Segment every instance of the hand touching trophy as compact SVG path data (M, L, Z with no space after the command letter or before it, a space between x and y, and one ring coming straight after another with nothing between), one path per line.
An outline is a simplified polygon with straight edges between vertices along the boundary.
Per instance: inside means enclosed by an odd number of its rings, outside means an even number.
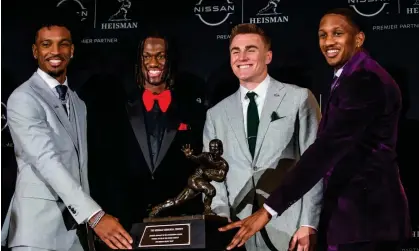
M181 149L187 158L199 164L199 166L192 175L188 178L188 185L175 197L153 207L148 218L144 219L143 223L134 224L131 233L135 238L135 245L139 249L157 248L172 249L187 249L224 250L227 245L236 233L235 231L223 232L218 231L218 227L225 226L228 222L228 218L216 215L211 209L212 201L216 193L216 189L211 183L212 181L219 182L223 182L226 178L229 166L225 159L221 157L223 153L223 145L221 140L214 139L209 142L209 152L205 152L195 155L189 144L185 145ZM169 208L177 206L202 194L204 195L204 214L197 215L168 217L157 217L160 212Z

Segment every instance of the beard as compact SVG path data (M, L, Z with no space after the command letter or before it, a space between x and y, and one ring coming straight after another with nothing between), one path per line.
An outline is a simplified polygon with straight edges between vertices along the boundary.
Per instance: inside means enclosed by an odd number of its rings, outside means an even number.
M55 70L51 71L51 70L47 72L48 74L49 75L54 78L55 78L59 77L63 75L65 71L64 69L59 69Z

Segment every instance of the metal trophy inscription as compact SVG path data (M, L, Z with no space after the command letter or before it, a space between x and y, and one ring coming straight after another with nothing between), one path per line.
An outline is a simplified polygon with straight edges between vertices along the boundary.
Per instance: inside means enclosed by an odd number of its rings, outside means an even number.
M182 150L186 157L200 164L200 167L196 169L195 173L190 176L188 180L188 186L176 197L168 200L154 207L149 215L151 217L155 217L163 210L183 203L188 200L194 198L202 193L204 194L204 215L215 215L211 209L212 200L216 193L215 187L209 183L212 181L223 182L225 179L229 168L228 164L221 156L223 153L223 145L220 139L212 139L209 144L209 152L204 152L198 155L193 155L193 151L188 144Z
M140 241L140 247L158 247L170 245L171 246L185 245L189 245L191 240L190 239L190 224L169 224L171 225L166 225L146 226L142 237Z

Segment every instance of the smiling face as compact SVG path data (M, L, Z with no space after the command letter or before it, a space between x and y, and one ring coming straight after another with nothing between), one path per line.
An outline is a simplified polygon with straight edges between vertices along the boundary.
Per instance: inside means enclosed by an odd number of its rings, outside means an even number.
M166 49L165 40L161 38L156 38L150 37L145 40L144 44L144 48L142 54L142 71L145 78L145 83L146 87L151 85L152 86L157 86L166 85L165 79L166 71Z
M61 83L65 82L67 67L74 52L74 46L72 43L70 31L67 28L59 26L52 26L50 27L43 27L37 32L36 41L32 48L34 58L37 59L39 68L56 79Z
M250 33L248 34L239 34L234 37L230 45L230 63L234 73L240 81L240 84L260 83L267 77L267 65L272 61L272 52L264 42L260 35Z
M318 33L320 48L329 65L337 69L341 68L361 47L365 39L365 36L363 32L359 32L354 26L350 24L345 16L337 14L326 14L321 20Z

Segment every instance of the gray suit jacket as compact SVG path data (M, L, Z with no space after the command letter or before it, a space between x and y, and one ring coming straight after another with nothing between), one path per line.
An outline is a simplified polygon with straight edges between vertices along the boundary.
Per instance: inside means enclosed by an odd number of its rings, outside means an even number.
M288 170L292 168L301 155L315 139L321 115L318 104L311 92L307 89L288 84L282 83L271 78L261 116L258 131L255 154L255 158L252 160L245 133L243 113L239 90L216 105L207 112L207 118L204 130L204 150L208 152L208 142L215 138L222 140L224 147L224 156L230 167L225 183L212 182L216 189L216 195L212 203L212 208L218 215L242 219L252 214L253 200L256 191L259 207L282 180ZM280 251L287 250L290 239L297 229L302 225L317 227L320 215L323 184L321 181L302 198L281 215L273 218L265 228L272 243ZM246 250L259 250L252 237L246 244Z
M15 192L2 231L2 241L4 241L7 234L9 247L18 246L29 246L53 250L57 249L66 250L72 245L76 237L76 230L66 230L62 214L66 207L78 224L82 223L96 211L100 208L89 195L87 171L86 109L84 104L75 93L69 90L70 106L70 119L68 118L60 101L49 87L36 72L32 77L16 89L9 98L7 104L7 116L12 138L14 143L18 169L18 174Z

